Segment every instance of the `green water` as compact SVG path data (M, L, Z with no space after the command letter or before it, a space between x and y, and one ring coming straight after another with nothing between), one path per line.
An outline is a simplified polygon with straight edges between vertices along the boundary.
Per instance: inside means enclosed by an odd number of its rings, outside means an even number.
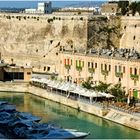
M76 129L80 131L89 132L90 132L90 135L86 138L105 139L140 139L140 132L130 128L126 127L120 125L103 119L89 114L83 112L79 112L76 110L54 102L29 94L15 93L6 93L1 92L0 95L0 100L5 100L16 105L17 105L17 110L22 111L29 112L33 114L42 118L42 122L48 122L66 128Z

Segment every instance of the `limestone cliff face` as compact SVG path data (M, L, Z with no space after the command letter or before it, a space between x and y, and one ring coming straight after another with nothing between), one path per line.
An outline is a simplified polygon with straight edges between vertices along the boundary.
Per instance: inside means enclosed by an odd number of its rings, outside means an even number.
M121 27L120 29L121 25L120 18L118 17L111 17L108 19L105 17L93 17L89 19L88 24L88 47L90 48L94 47L97 48L107 48L109 49L113 47L119 47L120 33Z

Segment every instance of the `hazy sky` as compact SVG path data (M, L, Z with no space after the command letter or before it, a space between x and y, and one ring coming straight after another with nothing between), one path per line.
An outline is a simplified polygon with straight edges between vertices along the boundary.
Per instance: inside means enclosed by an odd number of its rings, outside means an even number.
M12 7L17 8L35 8L37 7L37 3L41 1L45 1L44 0L40 0L34 1L31 0L25 1L20 0L16 1L8 0L10 1L4 0L2 1L0 0L0 7L9 7L14 8ZM83 0L79 1L73 0L69 1L63 0L60 1L60 0L59 1L55 0L54 1L52 0L52 6L55 7L63 7L67 5L76 4L82 2L90 2L88 3L92 2L96 2L93 0L87 1ZM103 0L95 0L98 1L105 1Z

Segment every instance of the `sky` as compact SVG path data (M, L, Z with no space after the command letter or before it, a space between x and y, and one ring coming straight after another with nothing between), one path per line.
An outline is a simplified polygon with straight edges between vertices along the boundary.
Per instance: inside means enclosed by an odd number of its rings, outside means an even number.
M7 1L9 0L5 0L1 1L1 0L0 1L0 7L11 8L35 8L37 7L37 3L41 1L45 1L43 0L37 0L35 1L31 0L25 1L21 0L13 1L11 0ZM52 7L62 7L66 6L80 3L85 2L89 2L89 5L92 1L92 3L96 1L94 0L87 1L83 0L79 1L73 0L68 0L70 1L64 0L59 1L61 0L51 0L52 2ZM103 0L95 0L99 2L100 1L105 1ZM45 0L47 1L49 0Z

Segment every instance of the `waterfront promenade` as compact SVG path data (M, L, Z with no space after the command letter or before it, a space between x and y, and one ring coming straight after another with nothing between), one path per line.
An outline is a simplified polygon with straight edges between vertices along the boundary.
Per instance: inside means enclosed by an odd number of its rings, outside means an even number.
M76 109L91 114L101 117L106 119L123 125L137 130L140 130L140 120L139 113L133 113L126 110L125 112L121 107L109 104L106 104L108 103L104 101L105 97L107 99L105 96L95 97L90 98L92 99L85 97L83 97L83 95L77 96L79 94L75 94L71 93L69 96L69 92L66 92L59 89L57 90L53 90L53 89L49 87L41 81L39 85L34 85L31 79L31 83L33 84L25 83L20 83L10 82L0 83L0 91L20 92L30 93L37 96L51 100ZM100 96L97 94L96 94L96 95Z

